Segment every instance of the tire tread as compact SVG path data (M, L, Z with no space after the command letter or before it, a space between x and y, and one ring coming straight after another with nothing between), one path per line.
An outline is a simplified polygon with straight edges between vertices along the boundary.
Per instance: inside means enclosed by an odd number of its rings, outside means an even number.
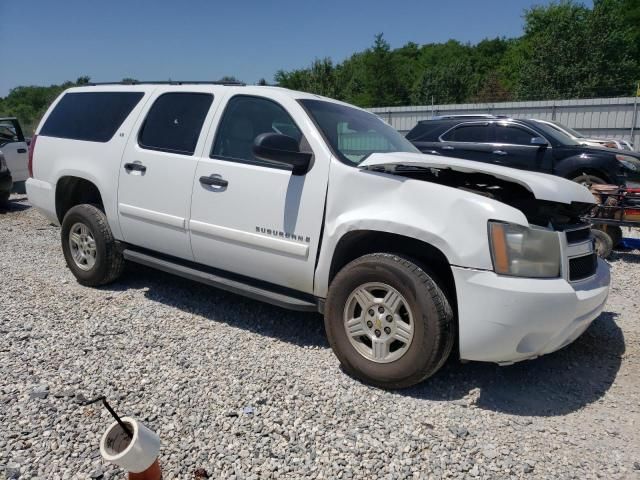
M72 212L91 218L97 226L99 230L93 233L102 237L104 241L106 254L104 260L106 266L106 270L101 276L97 276L89 280L78 278L79 283L88 286L102 286L113 282L122 274L125 264L124 258L117 245L110 228L105 214L98 205L90 204L81 204L75 206L67 212L67 215Z
M399 254L379 252L362 256L346 265L336 276L332 285L343 276L347 275L361 264L370 262L385 263L389 262L399 266L415 277L424 288L434 303L437 312L438 330L438 335L435 341L436 348L432 349L430 358L424 363L423 367L400 381L377 381L373 379L363 377L347 363L346 367L350 374L361 380L378 387L390 389L404 388L419 383L434 374L447 360L453 348L455 337L455 329L454 314L446 295L424 268L409 258ZM328 300L326 314L331 316L333 305ZM335 352L336 348L333 335L329 335L330 343ZM428 351L431 350L425 345L423 350ZM331 288L328 295L331 296Z

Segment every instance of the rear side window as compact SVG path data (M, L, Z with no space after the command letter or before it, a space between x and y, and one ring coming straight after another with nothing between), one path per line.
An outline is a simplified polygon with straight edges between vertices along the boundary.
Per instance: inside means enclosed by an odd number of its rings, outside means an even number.
M143 96L144 92L79 92L75 93L66 93L58 103L45 122L39 134L43 136L98 142L108 142Z
M471 142L477 142L484 143L489 141L489 132L490 128L489 125L461 125L443 135L442 139L446 141Z
M433 121L423 122L419 123L410 131L406 134L406 138L410 141L420 141L429 142L438 141L438 137L442 131L447 130L446 125L443 129L443 124Z
M142 148L186 155L193 155L205 118L213 100L213 95L204 93L188 93L178 92L162 94L155 102L149 111L139 134L139 144Z

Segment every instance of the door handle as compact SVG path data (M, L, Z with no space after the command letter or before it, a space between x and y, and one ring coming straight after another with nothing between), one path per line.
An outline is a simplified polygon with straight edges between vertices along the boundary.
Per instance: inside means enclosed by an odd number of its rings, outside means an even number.
M204 185L214 186L227 187L228 185L228 181L218 176L211 175L209 176L201 176L199 179L200 183Z
M449 145L445 145L441 147L443 150L454 150L454 147Z
M20 149L17 149L17 153L22 154L27 153L27 149L22 148L18 148Z
M509 154L505 151L501 150L494 150L492 153L496 155L498 155L503 156Z
M134 171L138 171L142 173L146 172L146 166L140 163L135 162L133 163L125 163L124 165L124 169L128 172Z

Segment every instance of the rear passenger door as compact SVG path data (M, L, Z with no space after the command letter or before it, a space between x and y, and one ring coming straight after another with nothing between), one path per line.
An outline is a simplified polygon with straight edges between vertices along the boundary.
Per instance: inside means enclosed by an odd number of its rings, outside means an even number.
M444 155L459 158L489 163L493 160L491 140L491 124L488 122L468 122L456 126L444 133L440 138L439 150Z
M214 95L206 91L172 91L162 87L149 102L151 106L137 123L127 144L121 163L119 176L118 207L119 220L124 240L128 243L184 259L192 260L187 221L189 213L194 174L204 145L203 127L213 114Z

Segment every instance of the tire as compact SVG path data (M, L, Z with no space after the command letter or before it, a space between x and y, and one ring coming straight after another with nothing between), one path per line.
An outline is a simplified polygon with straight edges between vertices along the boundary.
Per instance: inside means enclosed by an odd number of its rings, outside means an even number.
M620 243L622 239L623 235L622 228L618 226L614 225L606 225L606 228L604 230L611 239L612 241L612 248L616 248Z
M613 249L613 243L611 237L605 232L599 229L592 228L592 233L594 237L595 241L595 248L596 254L600 257L604 259L608 258L611 254Z
M0 192L0 208L6 208L8 204L10 195L10 192Z
M452 350L455 338L455 325L453 312L447 298L433 277L409 259L396 255L384 253L375 253L358 258L343 268L332 281L325 306L325 328L328 339L345 372L366 383L386 389L405 388L418 383L432 375L444 364ZM403 306L392 314L382 313L387 304L381 298L385 289L389 292L394 291L401 296ZM375 334L381 342L385 337L391 342L386 357L376 361L370 357L375 355L373 345ZM372 308L363 307L356 292L369 289L371 297L378 297ZM411 342L396 341L394 334L398 334L409 326L412 330ZM355 329L367 329L361 337L346 334L352 322L356 323ZM372 326L365 322L361 318L375 322ZM392 335L386 335L388 324ZM379 337L380 327L386 332ZM375 317L367 317L373 310ZM355 304L354 314L349 313ZM360 306L360 315L356 314ZM396 344L396 351L391 351ZM385 319L393 323L385 323Z
M602 178L591 174L583 174L578 176L570 179L575 182L583 185L602 184L607 184L609 183Z
M124 259L115 242L104 212L94 205L86 204L81 204L70 209L66 214L62 222L61 239L64 256L68 266L80 284L87 286L98 286L110 283L117 279L121 274L124 268ZM73 247L69 239L73 229L75 234L82 232L82 226L86 227L87 237L93 240L93 242L87 241L87 245L93 245L93 248L83 246L83 250L94 252L94 255L85 255L84 258L93 257L93 262L79 262L74 257L73 249L76 253L78 249Z

